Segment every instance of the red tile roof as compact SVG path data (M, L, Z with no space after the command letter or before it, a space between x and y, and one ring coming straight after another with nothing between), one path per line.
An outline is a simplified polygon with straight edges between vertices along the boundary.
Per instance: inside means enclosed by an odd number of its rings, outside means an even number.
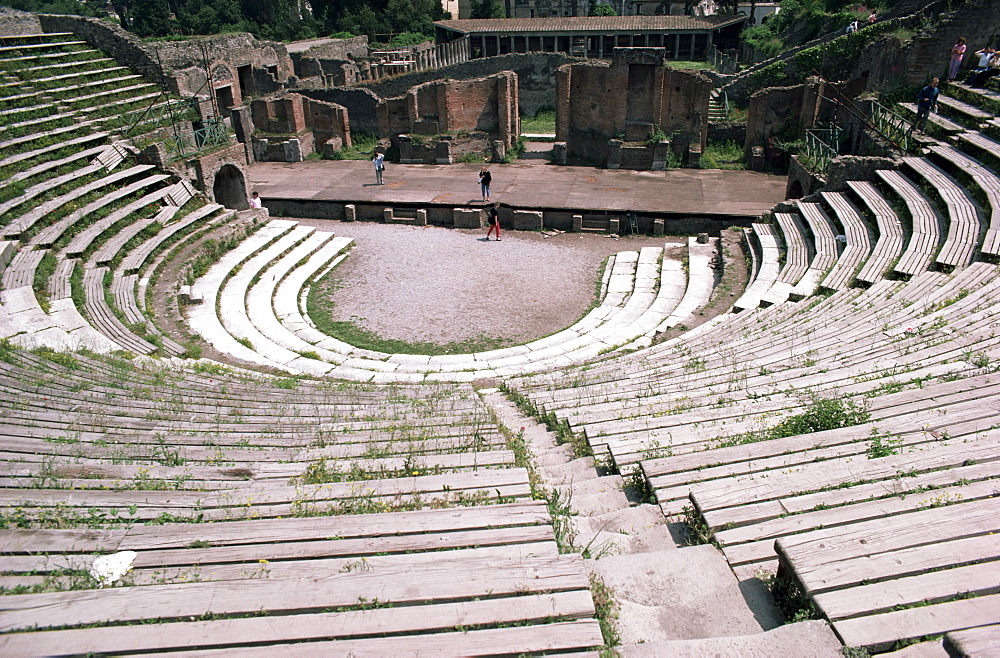
M746 20L746 16L652 16L641 15L635 16L577 17L485 19L446 20L434 22L435 26L465 34L511 34L549 32L599 33L666 31L698 31L719 28Z

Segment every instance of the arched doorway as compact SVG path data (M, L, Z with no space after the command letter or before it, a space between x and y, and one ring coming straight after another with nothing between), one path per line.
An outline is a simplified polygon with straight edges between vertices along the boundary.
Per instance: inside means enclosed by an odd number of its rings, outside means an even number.
M230 209L243 210L249 207L246 191L246 185L243 173L239 168L231 164L224 164L215 175L213 187L214 198L216 202Z
M804 195L803 186L799 180L791 180L786 194L786 198L791 199L801 199Z

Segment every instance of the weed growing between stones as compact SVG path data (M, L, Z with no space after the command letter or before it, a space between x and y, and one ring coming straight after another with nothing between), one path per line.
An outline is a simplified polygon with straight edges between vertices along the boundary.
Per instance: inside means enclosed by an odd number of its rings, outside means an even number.
M776 439L862 424L870 420L870 414L864 406L853 401L840 398L829 398L815 397L804 412L790 416L771 428L748 432L720 440L716 440L712 447L726 447Z
M880 434L877 428L873 427L872 430L870 443L866 451L867 457L873 459L902 453L902 438L890 434L886 432Z
M785 576L775 576L764 581L770 588L775 604L782 615L786 624L813 619L821 619L822 617L812 601L808 599L794 580Z
M714 538L713 532L704 519L695 509L693 506L688 505L683 508L683 523L685 524L684 543L687 546L692 546L708 544L718 545Z
M620 637L616 625L619 614L618 605L614 598L614 592L598 575L590 574L590 586L596 612L604 641L602 649L607 650L620 644Z

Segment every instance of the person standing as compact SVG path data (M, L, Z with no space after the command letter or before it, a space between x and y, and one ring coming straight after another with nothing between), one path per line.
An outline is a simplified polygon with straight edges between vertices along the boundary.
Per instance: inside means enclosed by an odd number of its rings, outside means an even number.
M384 158L384 154L377 151L372 161L374 166L376 182L376 185L383 185Z
M496 240L500 242L500 223L498 210L499 204L494 204L490 209L487 216L489 227L490 227L487 234L487 241L489 241L490 236L495 230L496 234Z
M262 206L262 202L259 196L257 191L253 191L251 197L249 201L249 205L251 209L260 209Z
M964 55L966 51L966 41L964 37L959 37L957 41L951 50L951 57L949 66L948 79L950 81L956 79L960 67L964 58Z
M479 174L479 178L481 186L482 200L485 201L489 201L490 197L492 177L488 167L484 165Z
M936 108L939 91L938 85L939 79L934 77L930 83L921 89L917 96L918 106L916 118L914 124L914 129L924 132L928 118L930 112Z

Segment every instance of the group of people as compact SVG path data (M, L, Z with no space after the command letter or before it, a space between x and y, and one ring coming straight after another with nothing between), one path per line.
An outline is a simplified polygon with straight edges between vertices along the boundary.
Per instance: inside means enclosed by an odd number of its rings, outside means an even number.
M974 52L979 58L977 65L970 73L965 82L968 86L982 88L990 78L1000 74L1000 52L988 46ZM921 88L917 97L917 112L914 129L924 133L930 112L935 111L939 94L939 78L933 78L930 83ZM966 38L959 37L951 50L948 71L948 82L956 79L967 49Z
M847 27L844 31L848 34L855 32L860 29L860 25L858 20L853 20ZM877 14L875 10L872 10L869 16L866 21L866 25L870 25L874 24L877 20Z
M501 240L500 236L499 203L492 205L487 214L489 228L486 238L488 241L491 236L495 232L497 242ZM490 201L492 176L488 166L484 165L479 173L479 180L482 198L484 202ZM376 185L384 185L383 174L385 168L384 153L376 152L372 159L375 173ZM256 198L256 191L254 195Z
M966 80L966 84L973 87L981 87L985 86L986 81L995 76L1000 74L1000 54L993 47L985 47L975 52L979 59L977 65ZM956 79L967 49L966 39L960 36L951 49L948 76L948 80L952 81Z

